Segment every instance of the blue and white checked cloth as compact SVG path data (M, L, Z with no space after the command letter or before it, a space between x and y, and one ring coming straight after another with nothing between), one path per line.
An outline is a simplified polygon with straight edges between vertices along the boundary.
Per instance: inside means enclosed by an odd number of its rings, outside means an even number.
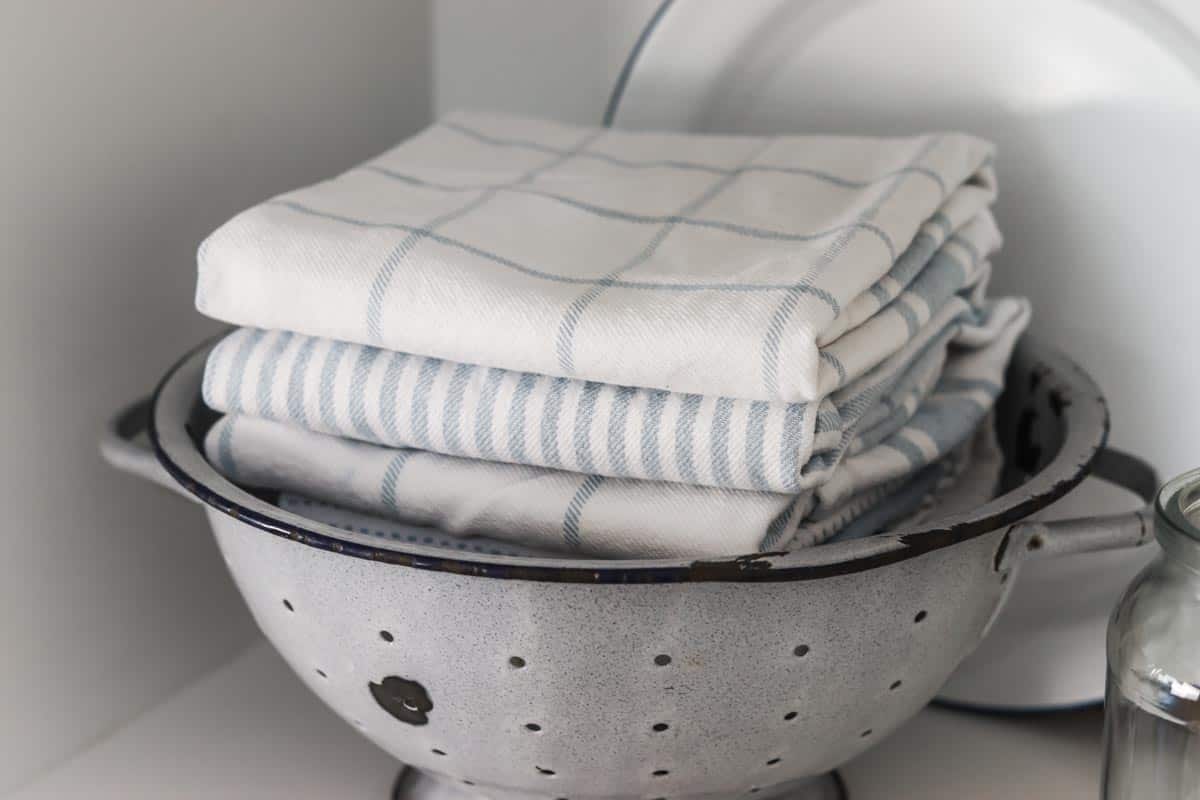
M988 210L996 192L990 144L958 133L895 139L799 136L769 138L626 132L499 116L459 114L448 117L378 158L325 182L277 197L234 217L200 247L197 305L203 313L238 325L284 331L516 372L707 397L786 403L815 402L884 361L933 313L937 282L917 277L950 259L972 273L1001 242Z
M289 491L403 521L433 525L451 532L510 541L528 547L615 557L718 556L815 544L823 540L900 489L910 477L966 442L994 403L1012 347L1028 320L1028 305L1021 300L1000 300L987 303L978 317L966 312L929 346L950 348L933 393L910 416L864 398L876 413L864 415L846 455L820 486L793 494L706 487L682 483L621 478L450 456L422 450L384 447L317 432L264 417L235 414L224 417L209 431L205 443L207 456L226 475L239 482Z

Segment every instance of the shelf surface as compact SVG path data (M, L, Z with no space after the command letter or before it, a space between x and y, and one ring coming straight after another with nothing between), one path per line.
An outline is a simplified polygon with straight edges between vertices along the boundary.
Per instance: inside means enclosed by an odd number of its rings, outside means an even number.
M398 764L335 716L313 697L265 642L260 642L13 796L10 800L139 799L197 800L201 798L386 800ZM1062 800L1096 797L1099 773L1101 714L1099 709L1024 716L981 715L931 707L842 770L852 800L952 799L1005 800L1009 798L1052 797Z

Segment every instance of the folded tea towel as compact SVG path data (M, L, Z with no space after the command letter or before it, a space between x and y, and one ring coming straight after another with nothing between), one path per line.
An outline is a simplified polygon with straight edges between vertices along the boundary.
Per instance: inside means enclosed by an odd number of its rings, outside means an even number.
M233 218L201 244L196 303L201 312L237 325L282 330L484 367L696 395L787 403L814 402L893 354L924 310L916 296L880 314L941 252L966 264L981 262L1000 242L988 209L996 191L989 143L951 133L892 139L817 136L745 137L617 131L503 116L455 114L375 159L331 180L276 197ZM839 349L834 345L859 326L875 324L870 333Z
M996 438L993 415L988 415L980 425L971 441L940 461L922 469L898 490L845 526L826 541L831 543L869 536L880 532L898 530L971 510L983 505L996 496L1003 467L1003 456Z
M913 323L893 333L901 349L856 379L838 385L819 404L754 401L615 386L451 362L285 332L242 327L215 346L205 368L203 400L214 410L267 417L321 432L394 447L411 447L452 455L600 475L672 481L708 486L794 493L819 484L838 461L850 440L848 433L867 412L878 413L863 397L887 401L889 412L912 411L940 374L942 347L931 347L962 315L981 304L987 263L964 264L942 253L892 305L912 294ZM830 349L872 333L873 324L888 315L882 311L869 323L841 337Z
M264 418L236 415L224 416L205 436L206 455L227 477L246 484L289 491L395 519L431 525L456 533L481 535L529 546L616 557L713 556L809 545L827 538L847 521L833 510L846 505L856 517L902 486L914 472L944 456L966 440L993 404L1014 341L1027 322L1028 308L1023 302L1006 300L990 304L980 321L963 320L935 390L901 428L874 446L846 456L824 485L795 495L702 487L680 483L614 478L461 458L417 450L388 448L319 433Z
M924 468L898 490L847 523L828 542L860 538L888 530L915 525L927 520L979 506L993 498L1003 461L990 417L984 419L973 439L939 461ZM281 509L306 519L327 524L346 531L382 540L440 548L464 556L478 554L543 557L563 557L562 551L531 548L481 536L449 534L435 528L396 521L347 509L297 494L281 492L276 503Z

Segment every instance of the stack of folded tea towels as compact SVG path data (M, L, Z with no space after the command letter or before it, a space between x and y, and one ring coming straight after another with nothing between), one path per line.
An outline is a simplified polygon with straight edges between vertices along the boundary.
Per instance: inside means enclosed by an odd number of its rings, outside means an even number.
M232 481L291 493L369 514L545 550L616 557L712 556L794 548L824 541L864 518L886 522L895 499L961 469L971 458L971 443L1000 391L1007 360L1030 315L1025 300L985 297L990 255L1001 241L989 208L996 191L991 145L960 133L889 139L818 136L751 137L630 132L495 115L454 114L373 160L330 180L274 198L232 218L199 248L198 309L238 327L213 349L204 375L204 401L224 414L204 441L210 461Z

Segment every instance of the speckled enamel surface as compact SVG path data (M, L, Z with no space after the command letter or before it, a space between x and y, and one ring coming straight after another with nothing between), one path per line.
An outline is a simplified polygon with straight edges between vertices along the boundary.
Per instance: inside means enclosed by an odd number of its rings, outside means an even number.
M271 536L218 512L209 512L221 550L259 625L295 671L323 701L385 750L409 765L481 787L492 796L675 797L736 794L830 771L867 748L921 708L980 638L1004 591L1000 576L991 570L999 532L868 572L805 581L758 583L695 582L622 586L499 580L428 571L352 558ZM377 701L370 687L391 679L417 684L429 694L425 725L400 720Z

